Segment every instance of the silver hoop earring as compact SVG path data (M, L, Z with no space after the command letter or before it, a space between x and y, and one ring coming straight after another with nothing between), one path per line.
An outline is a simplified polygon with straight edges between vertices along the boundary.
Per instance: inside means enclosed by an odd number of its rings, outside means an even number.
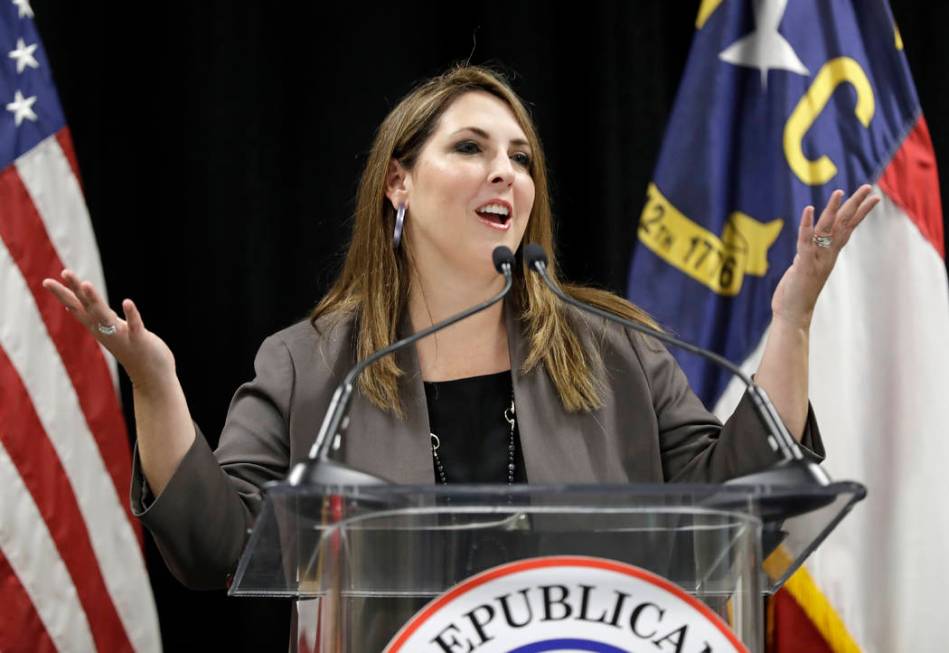
M405 204L403 203L398 206L396 217L393 240L393 248L397 250L400 246L403 230L406 208Z

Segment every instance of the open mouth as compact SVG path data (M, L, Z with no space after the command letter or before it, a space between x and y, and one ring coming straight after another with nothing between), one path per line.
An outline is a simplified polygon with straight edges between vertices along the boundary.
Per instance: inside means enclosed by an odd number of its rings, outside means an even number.
M485 222L492 226L505 229L510 225L510 216L511 212L509 207L501 204L491 203L477 209L476 212L483 222Z

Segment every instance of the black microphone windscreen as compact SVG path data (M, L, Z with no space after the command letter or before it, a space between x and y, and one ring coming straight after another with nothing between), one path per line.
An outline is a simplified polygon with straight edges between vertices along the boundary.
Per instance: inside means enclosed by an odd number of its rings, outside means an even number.
M495 248L492 253L492 258L495 269L500 273L504 273L502 267L506 262L513 271L515 258L512 252L508 247L502 245Z
M546 267L547 261L547 257L543 247L535 243L529 243L524 247L523 256L529 268L532 269L535 267L535 263L539 262L544 264Z

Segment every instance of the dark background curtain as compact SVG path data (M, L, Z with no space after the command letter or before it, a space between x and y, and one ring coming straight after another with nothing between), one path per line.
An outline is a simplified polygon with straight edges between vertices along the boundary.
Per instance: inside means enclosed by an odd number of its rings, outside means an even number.
M119 3L32 1L72 133L113 306L123 297L135 298L149 327L171 346L193 416L215 446L232 391L252 376L254 351L265 336L303 317L334 277L346 246L357 179L377 124L413 83L466 59L506 69L517 91L530 103L548 154L561 260L566 277L623 293L639 214L693 32L699 0L654 0L572 3L532 2L466 4L408 1L388 5L238 2ZM220 650L285 650L288 606L183 589L168 573L148 537L148 560L167 650L185 650L209 636ZM949 198L949 58L944 33L949 13L943 3L892 1L943 172L942 197ZM123 378L123 400L132 425L128 384Z

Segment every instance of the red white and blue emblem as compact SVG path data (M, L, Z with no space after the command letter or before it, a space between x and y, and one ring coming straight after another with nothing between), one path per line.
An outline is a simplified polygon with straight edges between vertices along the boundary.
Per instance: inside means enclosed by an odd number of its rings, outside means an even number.
M669 581L643 569L615 561L591 557L557 556L522 560L492 568L466 580L430 602L404 626L385 649L386 653L424 652L447 653L476 650L480 653L634 653L640 651L673 650L694 653L748 651L726 623L703 603Z

